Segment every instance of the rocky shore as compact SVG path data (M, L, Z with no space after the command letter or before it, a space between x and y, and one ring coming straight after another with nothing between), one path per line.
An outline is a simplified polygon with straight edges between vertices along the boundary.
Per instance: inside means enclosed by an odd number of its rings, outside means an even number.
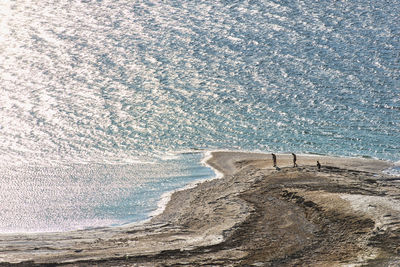
M391 163L370 159L339 158L308 155L297 155L297 167L292 167L292 155L277 155L279 169L273 167L271 156L266 154L231 152L213 152L207 163L224 174L224 177L201 183L190 189L175 192L163 213L142 224L62 233L56 233L0 235L0 266L172 266L196 266L201 265L224 266L349 266L400 266L400 177L383 175L382 170L391 167ZM316 166L317 159L323 165L319 171Z

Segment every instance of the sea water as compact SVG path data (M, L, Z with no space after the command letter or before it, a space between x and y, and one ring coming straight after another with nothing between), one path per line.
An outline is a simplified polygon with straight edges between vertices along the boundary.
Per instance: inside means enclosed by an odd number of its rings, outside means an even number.
M156 209L163 193L181 188L192 181L213 178L214 172L200 163L206 151L218 149L308 153L376 158L397 162L400 158L400 0L344 1L162 1L148 0L22 1L2 0L0 4L0 232L23 232L58 231L122 224L147 219Z

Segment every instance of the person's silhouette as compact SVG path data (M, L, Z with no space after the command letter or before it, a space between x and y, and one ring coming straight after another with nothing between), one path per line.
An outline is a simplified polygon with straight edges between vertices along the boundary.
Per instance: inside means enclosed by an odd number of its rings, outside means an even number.
M293 157L293 167L297 167L298 166L296 162L297 160L296 154L292 153Z
M276 167L277 165L277 161L276 156L273 152L272 154L273 163L273 167Z

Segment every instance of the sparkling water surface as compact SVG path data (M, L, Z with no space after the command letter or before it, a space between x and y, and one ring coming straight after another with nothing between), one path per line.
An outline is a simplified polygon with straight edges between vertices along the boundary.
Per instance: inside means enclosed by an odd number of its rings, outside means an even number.
M203 154L196 151L220 149L312 153L344 156L371 157L398 162L400 158L400 0L342 1L130 1L119 0L53 1L1 0L0 8L0 232L62 231L90 227L121 224L145 219L155 210L161 195L195 180L213 177L212 171L200 164Z

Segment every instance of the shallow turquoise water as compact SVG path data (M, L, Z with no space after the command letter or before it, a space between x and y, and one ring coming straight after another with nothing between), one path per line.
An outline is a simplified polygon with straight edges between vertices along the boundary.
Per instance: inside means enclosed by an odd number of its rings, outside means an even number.
M0 180L1 198L0 220L1 232L45 232L61 231L114 225L118 225L146 220L149 216L157 214L161 207L160 198L163 194L179 189L196 180L202 180L214 177L213 171L201 165L202 153L184 153L157 162L136 164L106 164L102 163L74 164L58 164L50 166L15 166L2 169L2 179Z
M221 149L308 153L378 158L396 162L400 160L400 73L399 62L400 40L399 1L283 1L72 1L41 1L37 3L4 0L0 5L0 190L7 193L0 196L1 214L0 231L33 231L73 229L83 227L116 224L143 219L154 210L161 193L180 187L194 179L212 177L212 172L200 165L201 154L180 154L179 151L189 151ZM44 205L60 198L58 205Z

